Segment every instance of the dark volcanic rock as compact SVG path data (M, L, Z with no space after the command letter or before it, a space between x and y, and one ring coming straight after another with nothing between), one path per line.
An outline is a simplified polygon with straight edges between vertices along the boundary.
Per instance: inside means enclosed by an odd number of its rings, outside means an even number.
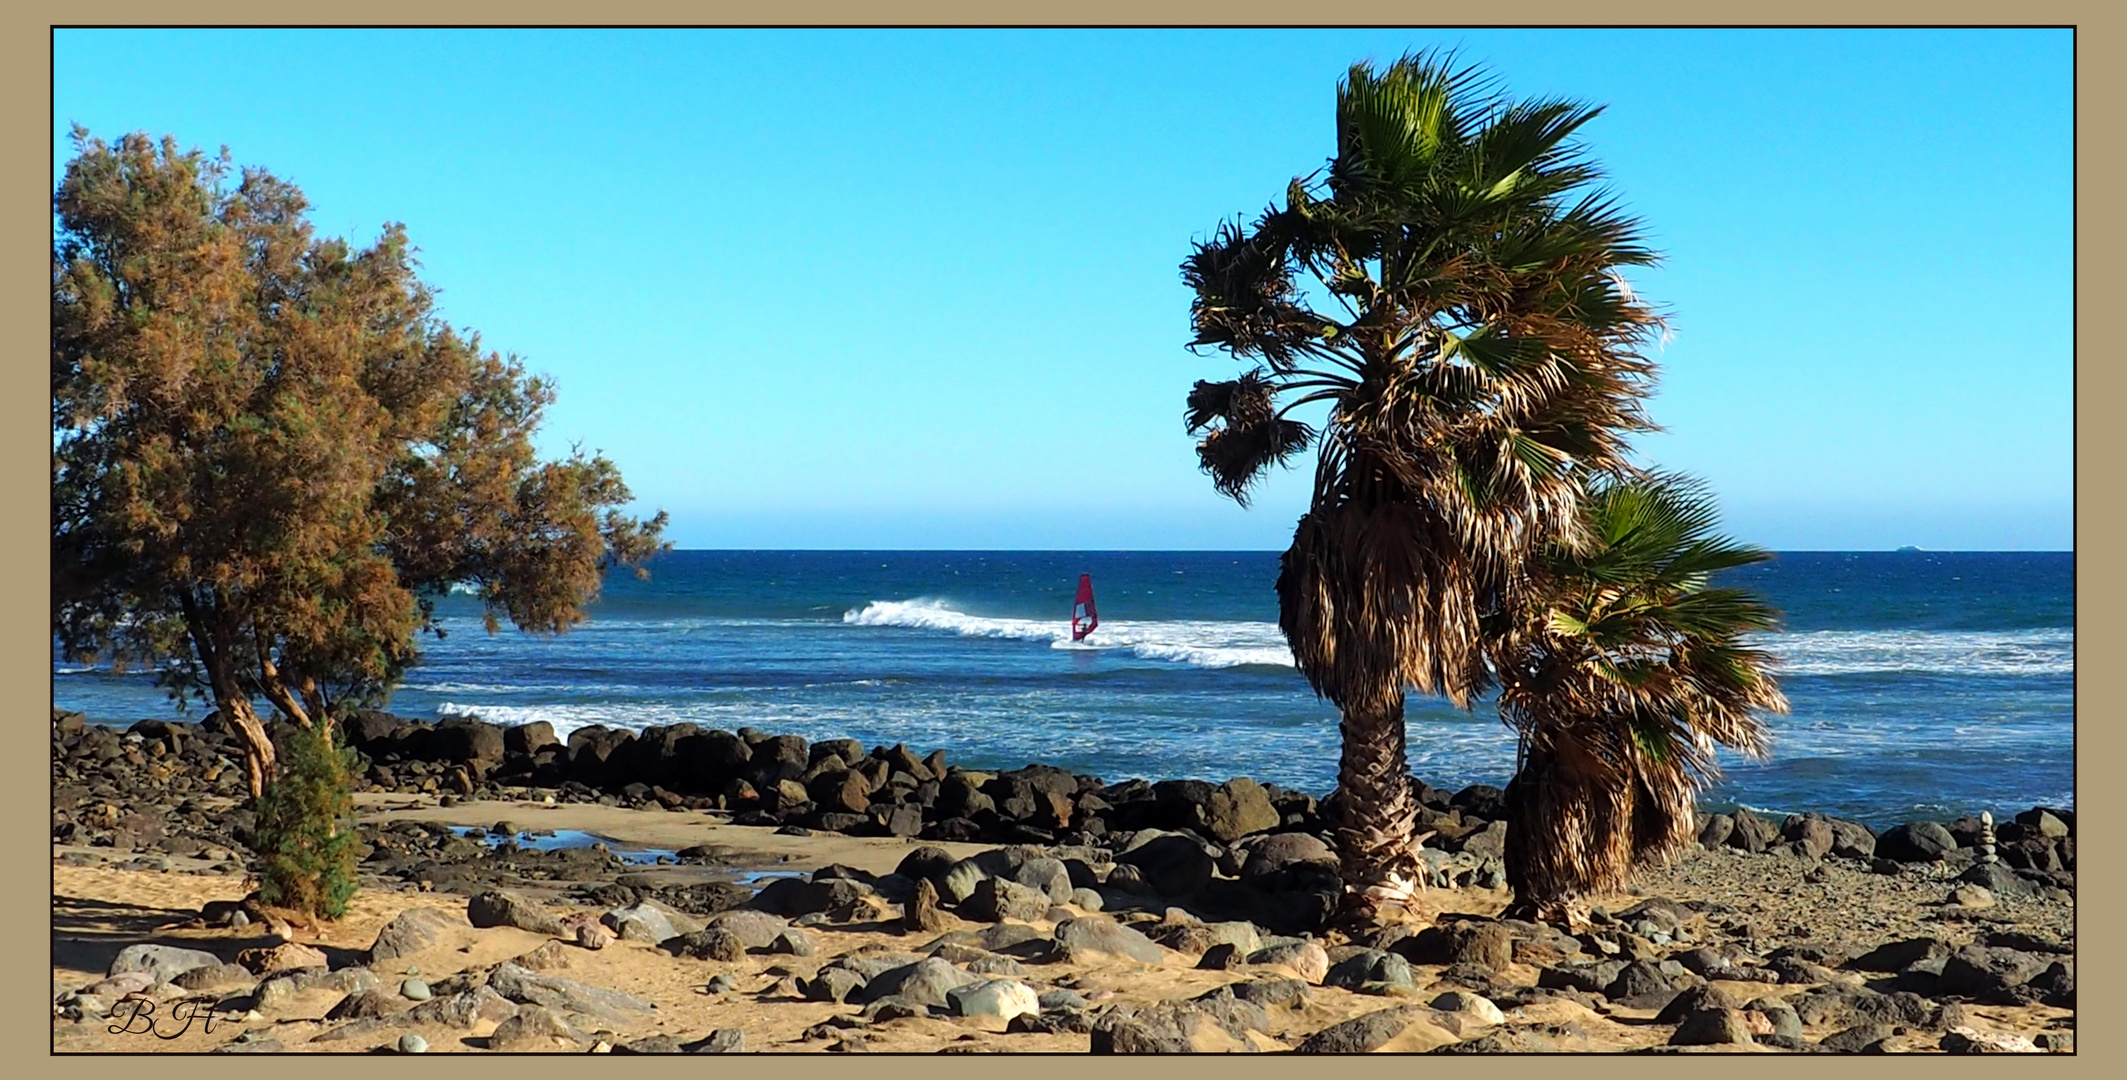
M1626 964L1608 986L1603 988L1604 995L1614 1001L1644 997L1678 989L1674 981L1655 964L1647 961L1633 961Z
M1891 1036L1892 1031L1889 1026L1879 1023L1865 1022L1844 1029L1821 1040L1817 1045L1827 1051L1842 1053L1865 1053Z
M1050 906L1050 898L1042 891L1000 878L991 877L979 880L970 896L960 905L960 913L969 918L992 922L1016 921L1031 922L1042 918Z
M1735 819L1727 814L1715 813L1706 817L1701 825L1697 840L1701 846L1710 850L1725 845L1735 829Z
M1727 840L1728 845L1754 854L1765 852L1779 840L1779 829L1770 822L1758 817L1748 810L1739 809L1734 816L1734 826Z
M1366 1053L1377 1049L1410 1025L1424 1012L1418 1006L1397 1006L1361 1015L1321 1030L1303 1040L1296 1049L1296 1053L1313 1054L1331 1053L1336 1054Z
M1905 863L1937 862L1957 847L1956 840L1944 826L1934 822L1921 821L1902 824L1887 830L1876 838L1875 855Z
M1694 1016L1708 1012L1739 1009L1739 1005L1731 996L1717 987L1707 986L1685 989L1669 1002L1656 1017L1656 1022L1664 1024L1680 1024Z
M476 894L469 900L467 916L472 926L481 928L503 926L515 927L537 933L563 937L565 932L559 920L529 899L508 890L491 890Z
M1935 938L1921 937L1886 943L1847 961L1844 966L1858 970L1889 973L1901 971L1918 961L1946 957L1951 950L1947 943Z
M1181 897L1191 895L1212 880L1215 862L1196 840L1182 835L1167 835L1157 837L1116 857L1117 864L1135 867L1142 879L1162 896Z
M1164 955L1160 947L1140 932L1102 916L1090 916L1084 918L1070 919L1057 924L1054 933L1057 954L1063 958L1076 960L1091 954L1117 955L1148 963L1160 963Z
M2045 971L2051 959L2011 949L1973 945L1956 950L1945 961L1938 985L1940 993L1985 1001L2014 1002L2015 996L2011 992Z
M1732 1007L1722 1007L1692 1013L1680 1023L1669 1041L1670 1045L1696 1045L1751 1044L1753 1039L1741 1012Z

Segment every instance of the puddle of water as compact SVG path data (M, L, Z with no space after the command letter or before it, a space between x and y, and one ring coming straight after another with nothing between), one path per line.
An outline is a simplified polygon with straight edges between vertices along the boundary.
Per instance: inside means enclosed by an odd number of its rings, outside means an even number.
M806 876L796 872L784 870L761 870L757 871L743 871L735 874L734 879L736 883L744 885L761 885L778 878L800 878Z
M595 844L604 844L610 852L630 865L676 865L678 860L674 850L625 845L606 837L579 830L554 830L540 835L520 834L514 838L519 848L544 851L588 848ZM799 872L786 869L745 870L716 868L730 873L734 882L746 886L760 886L778 878L806 876ZM451 826L452 832L462 838L476 826ZM488 834L483 841L491 848L498 846L501 838Z
M596 844L604 844L611 853L630 865L657 865L661 862L676 863L677 858L673 850L628 846L605 837L579 830L553 830L543 835L519 834L514 838L517 846L524 849L546 851L588 848ZM470 826L451 826L453 833L462 837L476 827ZM491 848L499 846L501 838L489 834L483 841Z

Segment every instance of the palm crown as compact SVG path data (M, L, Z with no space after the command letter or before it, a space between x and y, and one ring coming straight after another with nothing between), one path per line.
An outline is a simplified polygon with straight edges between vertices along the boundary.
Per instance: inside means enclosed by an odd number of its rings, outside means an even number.
M1599 174L1570 138L1601 110L1568 101L1508 102L1482 74L1437 55L1413 55L1380 71L1355 65L1338 89L1336 155L1324 172L1291 182L1284 207L1271 207L1249 228L1225 225L1182 266L1193 290L1194 345L1214 345L1256 365L1234 380L1197 383L1188 400L1187 428L1202 433L1198 457L1220 491L1243 502L1267 468L1318 447L1313 500L1281 577L1282 620L1303 672L1332 701L1381 700L1408 685L1464 702L1486 682L1475 622L1512 568L1546 537L1577 537L1578 473L1622 468L1626 433L1651 429L1638 404L1651 387L1652 367L1637 351L1660 321L1626 286L1617 268L1653 262L1634 222L1594 182ZM1289 416L1297 407L1328 401L1328 422L1319 432Z

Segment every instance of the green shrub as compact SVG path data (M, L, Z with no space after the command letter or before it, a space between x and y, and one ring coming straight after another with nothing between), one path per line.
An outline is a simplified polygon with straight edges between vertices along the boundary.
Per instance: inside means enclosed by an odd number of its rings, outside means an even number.
M351 785L354 752L339 744L336 725L324 732L303 728L293 728L279 749L281 760L278 773L259 799L253 845L260 900L266 904L330 918L342 916L355 891L356 843Z

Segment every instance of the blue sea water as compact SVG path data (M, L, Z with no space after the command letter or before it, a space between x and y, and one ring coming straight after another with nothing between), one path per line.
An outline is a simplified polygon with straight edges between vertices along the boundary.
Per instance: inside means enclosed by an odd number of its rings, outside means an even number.
M972 768L1053 763L1108 779L1249 776L1323 794L1335 783L1337 713L1310 693L1276 627L1276 552L1007 552L675 551L660 557L648 582L614 574L587 624L560 637L483 633L476 604L456 595L438 605L447 638L433 640L388 707L406 716L477 716L505 724L547 719L562 733L590 723L636 728L677 722L937 748ZM1772 719L1776 745L1765 762L1724 755L1725 774L1706 800L1781 812L1813 808L1873 823L2073 803L2074 661L2072 553L1795 553L1733 572L1726 581L1758 589L1785 613L1784 630L1764 642L1778 656L1792 714ZM1412 772L1438 787L1504 783L1513 768L1515 741L1488 703L1464 713L1438 700L1413 698L1407 711ZM54 704L117 723L173 711L150 677L54 663ZM1084 646L1067 641L1072 593L1081 571L1094 575L1103 625Z

